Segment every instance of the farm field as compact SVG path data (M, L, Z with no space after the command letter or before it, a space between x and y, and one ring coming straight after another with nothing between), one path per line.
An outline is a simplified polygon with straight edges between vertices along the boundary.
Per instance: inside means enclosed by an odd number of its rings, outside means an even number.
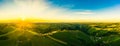
M120 24L118 23L0 23L0 46L120 46L120 29L119 31L120 27Z

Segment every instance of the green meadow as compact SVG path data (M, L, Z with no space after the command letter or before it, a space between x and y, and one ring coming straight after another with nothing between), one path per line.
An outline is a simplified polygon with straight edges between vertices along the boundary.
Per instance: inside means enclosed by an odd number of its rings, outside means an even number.
M120 24L118 23L32 23L32 26L22 25L24 26L18 27L13 23L0 23L0 46L120 46Z

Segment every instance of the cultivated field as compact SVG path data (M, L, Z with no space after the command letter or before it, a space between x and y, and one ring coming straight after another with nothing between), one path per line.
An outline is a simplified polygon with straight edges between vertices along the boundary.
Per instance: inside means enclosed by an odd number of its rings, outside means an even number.
M0 26L0 46L120 46L120 24L118 23L1 23Z

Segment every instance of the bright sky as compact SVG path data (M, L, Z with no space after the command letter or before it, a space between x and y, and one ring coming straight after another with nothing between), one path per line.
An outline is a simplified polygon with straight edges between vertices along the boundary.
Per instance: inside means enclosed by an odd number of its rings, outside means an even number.
M120 22L120 0L0 0L0 20L14 19L18 19L19 18L23 20L30 18L40 19L51 20L61 20L67 22L65 21L69 22L73 22L75 21L82 22ZM75 20L73 21L69 21L71 20Z

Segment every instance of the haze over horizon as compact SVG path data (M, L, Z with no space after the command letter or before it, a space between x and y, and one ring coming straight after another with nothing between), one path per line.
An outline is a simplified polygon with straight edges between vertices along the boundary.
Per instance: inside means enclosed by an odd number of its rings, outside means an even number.
M9 20L18 19L25 20L30 19L28 20L36 19L34 20L38 19L37 21L39 22L38 20L44 20L43 23L44 21L51 22L55 22L53 21L58 22L120 22L120 0L0 0L0 20ZM57 21L58 20L60 21Z

